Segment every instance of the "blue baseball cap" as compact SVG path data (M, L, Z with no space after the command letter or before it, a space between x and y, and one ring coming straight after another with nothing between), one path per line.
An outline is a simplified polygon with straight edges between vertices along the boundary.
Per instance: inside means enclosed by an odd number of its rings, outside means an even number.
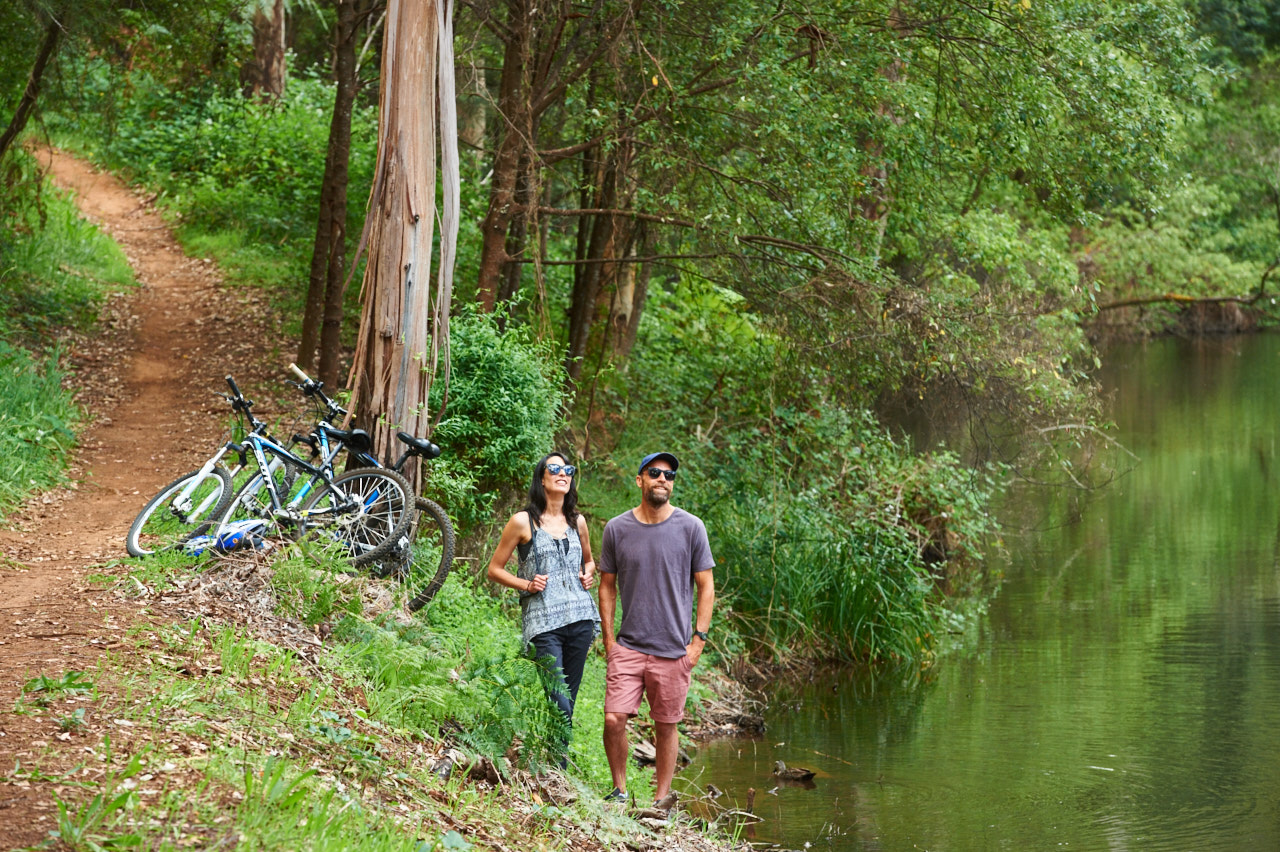
M660 452L647 455L641 460L638 472L640 476L650 464L650 463L659 458L664 459L669 462L673 471L678 470L679 465L679 461L673 454L666 452Z

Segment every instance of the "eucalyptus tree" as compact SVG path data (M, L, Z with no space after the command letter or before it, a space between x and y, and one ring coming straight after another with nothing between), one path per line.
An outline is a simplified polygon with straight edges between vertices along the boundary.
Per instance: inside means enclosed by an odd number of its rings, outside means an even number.
M448 0L389 0L384 23L377 164L362 243L369 249L362 290L362 311L350 386L356 415L373 437L376 451L385 457L393 454L397 429L426 435L432 420L427 409L428 393L440 369L447 385L449 316L459 208L457 135L453 85L452 6ZM431 285L434 231L438 213L441 221L436 285ZM437 168L444 174L439 186L442 207L437 210Z
M287 49L286 0L251 0L248 11L252 23L253 43L252 59L241 66L241 78L247 95L265 99L277 99L284 94L286 82L286 55Z

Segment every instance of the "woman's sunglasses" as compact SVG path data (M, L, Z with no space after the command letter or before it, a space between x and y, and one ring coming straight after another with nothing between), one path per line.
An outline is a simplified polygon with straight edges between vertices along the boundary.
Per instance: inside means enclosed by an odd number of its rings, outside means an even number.
M651 467L646 469L649 478L656 480L663 476L668 482L673 481L676 477L676 471L672 470L666 470L655 467Z
M576 467L572 465L563 465L555 463L548 463L545 468L553 475L558 475L562 473L571 477L575 475L576 471Z

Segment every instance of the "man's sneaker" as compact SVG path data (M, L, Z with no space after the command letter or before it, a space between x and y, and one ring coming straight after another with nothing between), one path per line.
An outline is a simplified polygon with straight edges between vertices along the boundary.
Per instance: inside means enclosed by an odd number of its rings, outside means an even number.
M626 793L615 787L609 794L604 797L604 802L615 803L625 803L628 798Z

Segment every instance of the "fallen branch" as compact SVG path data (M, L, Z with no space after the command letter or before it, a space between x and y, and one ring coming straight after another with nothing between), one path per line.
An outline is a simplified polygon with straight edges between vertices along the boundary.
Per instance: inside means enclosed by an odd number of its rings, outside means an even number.
M1266 295L1266 286L1268 279L1280 265L1280 258L1270 264L1261 276L1258 291L1250 296L1195 297L1176 293L1167 293L1159 295L1121 300L1097 306L1098 311L1165 302L1184 304L1216 304L1232 302L1244 305L1254 304Z

